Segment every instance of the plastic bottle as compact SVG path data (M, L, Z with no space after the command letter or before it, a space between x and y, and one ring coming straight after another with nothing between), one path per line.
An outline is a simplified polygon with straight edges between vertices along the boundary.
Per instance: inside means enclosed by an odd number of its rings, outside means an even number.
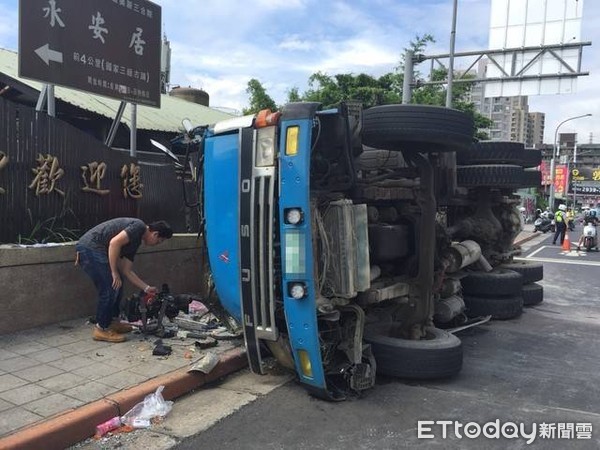
M120 427L122 424L120 416L116 416L103 423L99 424L96 428L96 432L95 437L99 438L100 437L115 429Z

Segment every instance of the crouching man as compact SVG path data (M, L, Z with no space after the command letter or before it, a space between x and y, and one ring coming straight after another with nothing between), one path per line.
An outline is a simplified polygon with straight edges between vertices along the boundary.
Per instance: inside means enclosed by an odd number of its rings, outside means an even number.
M94 340L113 342L122 342L126 340L124 334L132 330L131 325L123 324L119 321L119 311L122 292L122 276L126 277L132 284L147 293L157 293L157 288L145 282L132 270L134 258L141 243L148 246L155 246L172 237L173 233L169 225L163 221L154 222L147 225L140 219L132 218L115 218L99 224L88 231L80 238L76 246L77 256L76 262L93 281L98 293L98 300L96 318L97 322L92 335Z

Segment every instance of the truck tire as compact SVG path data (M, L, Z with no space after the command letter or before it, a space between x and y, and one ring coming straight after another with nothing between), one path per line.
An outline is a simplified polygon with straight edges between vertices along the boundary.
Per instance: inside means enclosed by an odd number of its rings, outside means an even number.
M525 188L536 187L540 187L542 180L541 172L537 170L523 170L522 180L519 187Z
M393 337L393 331L397 323L386 323L366 326L364 340L370 344L377 364L377 373L395 377L424 380L450 377L456 375L462 369L463 356L462 343L459 338L443 330L432 327L426 328L427 338L420 340L410 340Z
M518 165L528 168L540 166L542 157L541 150L537 149L525 149L523 143L515 142L487 141L481 141L473 144L469 150L457 156L457 163L461 165L476 165L503 164Z
M371 107L363 111L363 119L362 136L363 144L372 147L396 151L431 152L463 151L468 149L473 142L474 130L474 123L471 117L458 110L434 106L422 105L403 105L396 104Z
M515 271L503 268L495 268L490 272L471 272L465 277L461 279L462 288L464 293L470 295L495 297L500 296L510 296L519 295L522 289L523 281L523 276Z
M468 165L466 166L457 166L457 185L463 187L480 187L513 188L518 187L522 183L523 171L523 167L516 165Z
M541 164L542 158L541 150L537 149L524 149L522 156L522 163L521 165L525 168L533 168L538 166Z
M511 270L521 274L523 278L523 283L524 285L532 283L539 281L543 279L543 265L544 264L530 261L513 261L509 263L504 263L498 267Z
M466 307L465 313L469 317L477 317L491 315L492 319L505 320L515 318L521 315L523 308L523 299L520 295L512 296L480 297L478 296L464 295L464 299Z
M537 283L524 284L522 290L522 294L523 302L524 306L533 306L538 304L543 301L543 286Z
M521 165L523 160L522 156L524 151L524 144L517 142L487 141L482 141L472 144L469 150L457 155L457 164L464 165L479 165L500 164Z

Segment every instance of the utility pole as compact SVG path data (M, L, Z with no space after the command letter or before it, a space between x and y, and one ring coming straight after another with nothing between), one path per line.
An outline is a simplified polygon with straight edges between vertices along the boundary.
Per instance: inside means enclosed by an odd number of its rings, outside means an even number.
M412 94L412 87L414 76L414 54L413 50L406 50L405 56L404 69L403 89L402 96L402 104L408 104L411 102Z
M450 39L450 43L449 56L447 85L446 100L446 107L451 109L452 105L453 75L454 62L455 44L456 32L457 10L457 4L458 0L454 0L453 7L453 15L451 32Z

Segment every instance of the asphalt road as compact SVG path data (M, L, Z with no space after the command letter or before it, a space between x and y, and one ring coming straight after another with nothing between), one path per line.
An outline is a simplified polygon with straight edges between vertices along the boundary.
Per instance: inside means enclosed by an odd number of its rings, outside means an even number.
M343 449L351 448L383 449L432 447L458 449L511 449L532 448L555 449L600 449L600 344L600 253L563 252L560 246L552 246L550 234L538 236L526 245L523 258L544 262L544 303L526 310L520 318L506 321L495 321L460 333L464 348L464 369L452 380L420 383L380 377L376 386L359 398L340 403L329 403L309 397L300 385L290 382L248 404L201 433L185 439L173 448L182 449L212 448L245 449ZM576 242L577 231L570 236Z

